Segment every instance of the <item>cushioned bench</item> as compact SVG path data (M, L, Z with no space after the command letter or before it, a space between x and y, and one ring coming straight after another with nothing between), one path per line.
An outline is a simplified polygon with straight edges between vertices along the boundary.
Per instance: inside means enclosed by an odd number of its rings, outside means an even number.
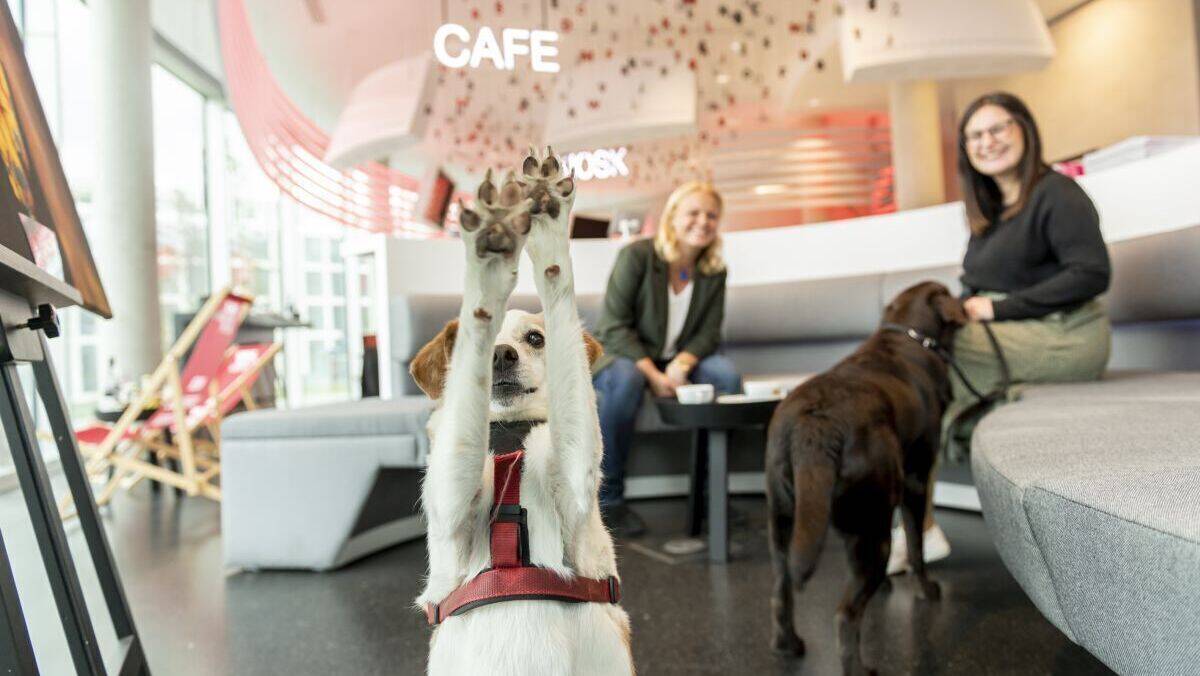
M1000 408L980 422L972 441L972 466L985 517L1004 562L1041 611L1067 635L1119 673L1194 674L1200 664L1200 373L1119 373L1099 383L1030 387L1020 401Z
M418 510L420 472L429 450L425 427L432 405L421 396L388 401L373 399L291 410L262 410L231 415L222 425L222 524L225 565L235 568L299 568L321 570L334 568L395 543L423 535L424 529Z
M399 539L396 531L420 527L411 516L417 497L416 471L405 468L423 465L426 442L423 427L430 405L406 373L413 354L459 312L460 296L422 293L391 296L388 316L390 356L381 367L390 370L395 402L364 401L290 412L259 412L231 417L223 428L226 458L224 466L226 562L239 566L330 567ZM743 373L791 380L826 369L850 351L876 327L882 306L901 289L922 279L937 279L957 289L955 267L937 267L833 279L799 280L754 286L729 286L724 348ZM1200 249L1200 226L1112 243L1115 277L1106 298L1115 326L1112 368L1200 369L1200 350L1196 349L1197 324L1188 320L1200 315L1200 285L1193 281L1197 253ZM664 427L649 402L639 417L636 447L630 459L628 497L679 495L687 491L688 439ZM730 452L730 486L732 492L762 492L762 433L753 429L733 435ZM378 494L402 496L407 503L394 505L396 519L388 519L386 510L366 510L372 491L383 479L403 482L397 490ZM579 295L579 309L585 325L594 326L602 298L596 293ZM1172 375L1126 386L1154 393L1176 381ZM539 308L536 295L515 295L511 306L531 310ZM1055 397L1053 388L1031 391L1029 396ZM268 504L256 515L253 500ZM1016 412L1037 405L1032 398ZM963 469L947 465L942 474Z

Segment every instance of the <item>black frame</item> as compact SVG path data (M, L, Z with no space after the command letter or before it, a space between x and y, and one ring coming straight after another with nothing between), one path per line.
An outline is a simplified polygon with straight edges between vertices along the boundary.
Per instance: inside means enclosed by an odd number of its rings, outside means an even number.
M36 380L36 389L44 405L60 455L61 463L118 640L120 652L110 662L118 675L146 675L150 673L144 653L98 512L44 335L27 324L34 314L27 299L0 289L0 385L0 418L13 458L14 464L77 674L108 675L97 640L45 466L35 436L35 428L17 372L18 362L31 362ZM0 652L0 673L39 674L7 553L0 533Z

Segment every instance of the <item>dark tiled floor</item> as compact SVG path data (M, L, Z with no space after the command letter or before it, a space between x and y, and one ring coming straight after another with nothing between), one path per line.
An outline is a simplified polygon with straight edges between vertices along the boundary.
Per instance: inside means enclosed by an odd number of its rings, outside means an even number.
M424 546L420 542L394 548L333 573L280 572L228 575L221 568L218 506L202 500L155 499L144 486L118 498L107 523L151 665L156 674L422 674L428 635L422 616L411 607L424 571ZM798 628L808 643L809 655L799 662L778 658L767 649L769 572L761 498L740 498L734 506L745 515L734 535L735 559L728 567L709 566L699 558L677 559L661 554L660 544L683 528L683 500L644 501L636 506L650 523L653 535L619 547L620 567L626 586L625 606L632 617L635 658L640 674L837 674L831 617L845 577L841 546L831 540L820 568L798 606ZM954 545L954 554L932 570L943 589L943 600L929 605L914 600L907 579L871 602L865 623L866 656L886 674L1109 674L1101 664L1067 639L1038 613L999 561L979 515L943 511L938 517ZM22 507L18 492L0 496L0 523L30 616L44 674L70 673L57 621L31 534L16 521ZM99 598L90 564L79 565L92 601ZM103 645L113 645L111 624L97 621ZM76 546L83 540L77 528L70 528Z

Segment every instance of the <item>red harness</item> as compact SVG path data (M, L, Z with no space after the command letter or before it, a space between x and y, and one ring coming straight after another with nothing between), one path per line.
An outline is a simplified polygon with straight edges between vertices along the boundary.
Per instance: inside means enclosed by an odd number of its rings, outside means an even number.
M494 499L490 530L490 550L492 567L462 585L437 604L427 604L425 610L429 624L436 625L450 617L480 606L511 600L549 600L572 602L618 603L620 599L620 582L613 576L603 579L575 578L565 580L552 570L532 565L529 560L529 540L525 509L520 506L520 483L524 452L519 450L494 457Z

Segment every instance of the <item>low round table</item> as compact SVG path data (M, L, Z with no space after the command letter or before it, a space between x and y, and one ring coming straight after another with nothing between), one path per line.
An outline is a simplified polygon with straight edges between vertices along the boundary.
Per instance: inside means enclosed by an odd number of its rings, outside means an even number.
M660 416L665 424L684 429L691 429L698 433L701 448L707 447L708 487L709 561L725 564L728 560L729 541L728 532L728 433L732 429L767 425L781 399L755 400L734 403L682 404L673 398L656 398L655 402ZM699 486L692 485L689 499L691 509L699 499ZM693 477L695 481L698 467L693 466ZM692 529L697 530L698 524L693 520ZM695 513L689 508L689 515Z

